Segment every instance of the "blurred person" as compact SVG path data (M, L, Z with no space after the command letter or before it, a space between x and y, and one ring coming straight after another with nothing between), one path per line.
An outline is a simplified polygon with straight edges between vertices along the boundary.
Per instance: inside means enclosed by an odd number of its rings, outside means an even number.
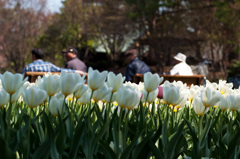
M186 62L186 57L187 59L186 55L182 54L183 53L178 53L177 55L173 57L175 59L175 63L176 63L172 69L170 70L170 74L173 75L193 75L192 69L191 68Z
M66 58L67 62L65 66L65 68L77 70L80 70L84 72L87 72L87 67L84 62L80 60L77 56L78 52L74 47L69 47L65 50L61 52L64 53Z
M33 62L25 66L26 67L22 70L22 74L25 74L25 72L57 72L65 71L68 72L76 72L82 74L85 72L81 71L76 71L72 69L67 69L58 67L51 63L47 61L43 61L44 53L42 49L40 48L34 48L31 52L32 56L32 60Z
M149 66L144 62L138 58L138 50L136 49L130 49L132 50L128 50L125 54L126 61L128 62L128 63L125 73L126 80L124 81L128 81L133 82L133 78L135 74L140 73L138 74L143 74L147 72L151 72L151 70Z

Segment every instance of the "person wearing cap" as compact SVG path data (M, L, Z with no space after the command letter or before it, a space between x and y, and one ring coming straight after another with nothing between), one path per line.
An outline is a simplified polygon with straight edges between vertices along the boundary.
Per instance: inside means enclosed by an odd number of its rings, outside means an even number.
M136 49L130 49L132 50L128 50L125 54L126 62L127 60L128 64L125 72L125 77L126 77L125 81L128 81L133 82L133 78L135 74L140 73L138 74L143 74L147 72L151 72L151 70L147 64L142 61L138 58L138 50Z
M67 72L75 72L83 74L83 72L81 71L76 71L72 69L67 69L58 67L51 63L47 61L43 61L44 53L42 49L40 48L35 48L31 51L32 55L32 60L33 62L25 66L26 67L22 70L22 74L25 74L25 72L56 72L66 71Z
M187 59L186 55L182 54L183 53L179 53L175 56L174 57L175 61L176 59L177 64L170 70L170 74L173 75L193 75L192 69L191 68L186 62L186 57Z
M64 51L61 52L64 53L65 53L66 58L67 62L65 66L65 68L77 70L80 70L84 72L87 72L87 68L84 62L80 60L77 56L78 52L74 47L69 47Z

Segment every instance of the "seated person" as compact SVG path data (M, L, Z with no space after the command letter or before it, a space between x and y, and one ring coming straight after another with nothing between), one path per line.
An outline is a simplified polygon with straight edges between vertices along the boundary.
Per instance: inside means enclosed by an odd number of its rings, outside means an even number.
M142 61L137 57L138 55L138 50L136 49L130 49L132 50L128 50L125 54L126 59L129 64L127 66L125 74L126 78L125 82L126 81L128 81L133 82L133 78L135 74L140 73L138 74L143 74L147 72L151 72L151 70L147 64Z
M75 48L71 47L69 47L64 51L61 52L64 53L66 58L67 62L65 66L65 68L77 70L80 70L84 72L87 72L87 67L84 62L80 60L77 56L78 52Z
M24 73L28 71L31 72L59 72L63 71L70 72L76 72L82 74L85 72L81 71L76 71L71 69L67 69L58 67L53 64L49 62L45 61L42 60L44 56L44 52L39 48L34 48L31 53L32 53L32 61L34 62L27 65L26 65L22 72L22 74L26 74Z
M193 75L192 69L191 68L186 62L186 55L182 54L183 53L178 53L175 57L174 55L175 63L178 63L170 70L170 74L173 75Z

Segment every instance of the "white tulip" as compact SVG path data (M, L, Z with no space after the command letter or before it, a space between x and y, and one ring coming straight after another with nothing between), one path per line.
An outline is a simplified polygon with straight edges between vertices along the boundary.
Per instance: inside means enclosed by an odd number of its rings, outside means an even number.
M222 94L219 92L215 90L213 90L209 87L207 87L201 91L201 99L205 107L212 107L216 105L217 105L217 104L220 100L222 98Z
M144 74L144 87L147 92L150 92L155 91L163 80L163 77L161 77L157 74L153 74L150 72L148 72Z
M36 86L37 87L38 87L40 86L35 83L31 83L28 81L26 81L21 88L23 89Z
M43 90L38 87L30 87L25 89L24 89L22 94L23 98L23 101L31 108L33 108L43 103L47 96L47 95L46 91Z
M180 90L184 90L189 88L188 87L187 84L182 82L183 81L175 81L175 80L170 84L173 84L176 88L177 86Z
M34 83L36 84L34 85L39 87L43 81L43 78L40 76L38 76ZM51 73L49 72L48 72L49 74ZM46 75L45 73L44 77ZM59 75L58 74L58 76L59 76Z
M16 90L18 91L14 93L11 98L11 103L12 103L16 102L19 98L23 91L23 87L21 88L18 90Z
M0 91L0 107L3 107L9 103L9 100L10 96L1 86Z
M63 98L58 98L54 96L51 98L51 100L49 104L49 109L50 113L54 116L57 116L62 113L65 99Z
M206 80L206 87L208 87L212 89L213 90L217 90L219 86L218 85L216 82L211 82L208 80Z
M139 84L128 82L126 82L122 85L125 86L130 89L135 90L141 91L140 92L144 90L144 83L143 82L139 82Z
M75 73L68 73L64 71L62 73L61 71L60 80L60 90L61 90L63 95L67 96L72 93L76 92L85 82L84 77L85 79L85 75L83 76L79 75L81 74Z
M117 92L114 92L112 95L112 92L108 92L102 99L102 102L105 103L109 103L113 101L113 94ZM112 96L112 100L111 98Z
M229 106L229 108L233 111L239 110L240 108L240 95L229 95L225 98L227 98L227 102Z
M229 108L229 104L227 99L228 98L223 96L220 100L218 104L219 108L223 111L225 111Z
M145 90L143 90L142 102L146 103L145 102L151 103L155 101L157 97L158 93L158 89L157 89L154 91L150 92L150 93ZM148 93L148 98L147 96ZM147 102L146 100L147 97Z
M208 111L209 108L206 108L203 103L203 102L199 96L196 96L193 101L193 108L197 115L198 114L200 116L201 116Z
M84 84L82 85L81 85L75 93L76 94L74 94L76 99L82 98L81 97L89 88L89 86Z
M121 86L122 88L123 83L125 79L126 78L121 75L123 74L118 73L120 74L116 75L112 72L109 72L108 75L107 79L107 83L109 87L112 87L112 93L116 92Z
M43 76L42 81L39 86L39 87L47 92L48 96L50 96L50 97L54 95L59 91L60 81L60 76L57 74L52 75L51 73L48 74Z
M14 74L10 72L6 71L4 74L0 75L0 78L2 82L2 85L6 92L7 92L11 95L17 92L22 86L25 81L27 81L27 78L23 79L24 77L23 75L18 73Z
M96 102L97 102L103 99L105 95L106 96L109 92L112 92L112 88L109 88L107 84L108 83L104 83L104 85L100 88L93 92L93 96L92 99Z
M171 105L174 107L175 106L179 105L182 101L183 100L184 100L185 95L180 92L180 89L172 85L166 85L166 87L164 83L163 90L163 99L166 104Z
M64 98L64 96L60 90L59 92L57 92L54 96L57 98Z
M179 109L185 106L190 106L190 102L188 101L186 96L181 96L184 98L179 98L179 99L178 103L177 101L178 105L174 107L178 109Z
M91 89L88 90L82 95L80 99L78 99L78 102L83 105L89 104L90 99L91 95Z
M227 81L225 80L219 80L218 89L221 93L221 94L225 94L229 92L230 90L230 93L233 87L233 83L227 83Z
M135 90L131 90L131 89L125 87L121 87L116 93L114 96L115 99L118 104L118 106L124 109L125 108L130 109L130 110L134 108L139 104L141 95L141 92Z
M98 89L103 86L103 85L106 80L108 73L107 71L104 71L100 73L98 70L93 70L90 66L88 70L88 75L87 82L90 88L94 91Z
M193 101L194 98L201 89L202 88L197 85L191 85L191 86L187 95L188 97L188 99L190 102Z

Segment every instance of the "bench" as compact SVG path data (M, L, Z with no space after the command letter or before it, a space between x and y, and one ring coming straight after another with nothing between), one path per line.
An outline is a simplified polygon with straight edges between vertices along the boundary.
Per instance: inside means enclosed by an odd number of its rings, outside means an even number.
M32 83L33 82L35 82L38 76L42 76L41 77L45 74L49 72L26 72L25 71L24 78L28 77L28 81ZM59 74L60 76L61 72L50 72L52 74ZM86 76L87 78L87 73Z
M167 79L169 82L178 81L182 81L182 82L187 84L187 86L191 86L191 84L198 85L202 85L204 80L205 75L190 75L186 76L180 75L165 75L159 74L160 77L164 77L164 79L162 83L164 83ZM144 80L144 75L142 74L136 74L133 79L134 84L135 83L139 83L140 81L143 82Z
M170 82L177 81L181 81L189 86L192 84L197 85L202 85L203 81L205 76L203 75L194 75L190 76L174 75L163 75L159 74L159 76L164 77L164 79L162 83L167 80ZM35 82L38 76L42 76L48 72L26 72L23 78L28 77L28 81L32 83L33 82ZM142 74L136 74L133 79L133 82L138 84L141 80L142 83L144 81L143 78L144 75ZM52 74L62 74L59 72L49 72ZM86 76L87 78L87 73Z

